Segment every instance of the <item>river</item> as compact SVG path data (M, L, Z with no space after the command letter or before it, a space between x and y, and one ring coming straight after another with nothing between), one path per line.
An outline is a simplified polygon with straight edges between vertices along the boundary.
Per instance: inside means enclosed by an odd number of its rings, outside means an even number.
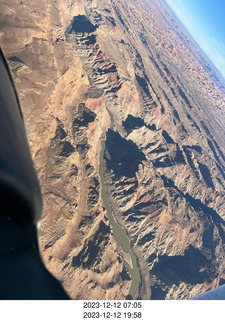
M101 140L101 147L99 167L99 171L101 183L101 194L104 206L105 206L110 223L112 227L114 236L117 243L123 251L123 256L126 262L126 265L130 274L132 282L129 293L133 298L139 286L141 280L140 277L140 273L137 264L137 260L133 252L130 241L127 234L126 230L117 223L113 215L113 214L106 191L105 183L104 179L103 170L103 159L105 148L105 140ZM111 113L107 108L111 121L110 129L113 129L114 125L114 120Z

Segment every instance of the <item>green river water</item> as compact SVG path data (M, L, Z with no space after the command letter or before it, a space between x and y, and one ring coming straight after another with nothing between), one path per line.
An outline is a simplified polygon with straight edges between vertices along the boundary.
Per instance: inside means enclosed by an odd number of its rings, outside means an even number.
M127 267L132 280L132 283L130 289L129 294L133 297L139 286L141 280L136 258L132 250L130 241L127 234L126 230L117 223L113 215L110 203L109 202L106 190L103 173L103 157L105 149L105 142L103 139L101 142L102 146L101 147L100 158L99 171L101 183L101 194L104 205L106 209L109 220L112 227L114 236L117 243L126 254L124 254L130 258L126 259L132 261L132 263L126 262ZM113 129L114 123L113 117L109 110L107 109L111 119L111 124L110 128Z
M102 139L101 144L100 161L99 168L99 172L101 183L101 194L104 205L106 209L109 220L112 227L114 236L117 243L120 247L125 253L126 259L127 260L126 265L132 280L132 283L130 289L129 294L133 297L139 286L141 280L136 258L132 250L130 241L127 234L126 230L119 225L114 218L113 215L106 191L103 173L103 157L105 149L105 141ZM114 120L111 113L107 108L111 121L110 129L113 129L114 125ZM67 36L72 27L71 24L67 28L65 33L67 42Z

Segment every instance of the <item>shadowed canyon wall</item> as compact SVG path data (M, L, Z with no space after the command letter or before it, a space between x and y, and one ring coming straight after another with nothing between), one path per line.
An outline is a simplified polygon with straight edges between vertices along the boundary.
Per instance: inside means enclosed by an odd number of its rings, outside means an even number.
M131 279L127 265L129 259L117 243L101 197L101 183L99 171L103 170L106 191L115 219L127 232L140 271L141 281L134 298L149 299L187 299L225 282L225 139L224 88L220 76L161 1L157 0L87 0L9 1L1 0L1 41L14 75L26 119L31 149L43 195L44 209L39 228L41 250L46 266L61 282L66 290L73 299L125 299L129 294ZM103 167L99 169L101 140L105 140Z

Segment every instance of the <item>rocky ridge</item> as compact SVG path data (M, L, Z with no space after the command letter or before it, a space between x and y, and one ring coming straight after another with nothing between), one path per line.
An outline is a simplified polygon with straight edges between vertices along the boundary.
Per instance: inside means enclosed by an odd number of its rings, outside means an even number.
M76 51L66 40L65 30L74 16L72 5L67 8L67 4L53 1L34 3L12 1L12 3L3 2L2 19L4 26L2 36L2 42L14 74L16 83L20 96L28 128L30 145L37 170L43 196L44 208L42 219L39 227L40 243L44 260L47 267L60 281L72 299L124 299L128 293L131 281L112 233L100 196L100 186L98 172L100 145L100 138L105 131L110 121L108 114L104 107L104 99L102 90L98 93L89 86L88 76ZM14 15L16 9L18 16Z
M130 281L122 253L115 242L100 195L99 160L102 139L107 139L104 157L104 173L108 196L116 220L126 229L139 265L141 276L141 284L135 298L150 299L187 299L216 286L224 282L225 275L224 254L225 229L224 212L225 163L224 128L224 89L218 76L203 55L162 2L157 0L147 1L100 0L88 1L50 1L36 4L24 1L7 4L3 1L3 44L15 76L28 126L31 147L41 184L44 202L44 212L40 227L40 238L44 259L50 271L60 280L71 297L77 299L124 299L129 292ZM109 129L111 120L114 128Z

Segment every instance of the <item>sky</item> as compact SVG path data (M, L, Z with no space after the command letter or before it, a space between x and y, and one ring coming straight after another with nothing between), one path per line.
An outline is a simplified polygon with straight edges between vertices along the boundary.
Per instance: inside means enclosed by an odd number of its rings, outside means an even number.
M172 9L191 35L225 78L225 0L164 0Z

